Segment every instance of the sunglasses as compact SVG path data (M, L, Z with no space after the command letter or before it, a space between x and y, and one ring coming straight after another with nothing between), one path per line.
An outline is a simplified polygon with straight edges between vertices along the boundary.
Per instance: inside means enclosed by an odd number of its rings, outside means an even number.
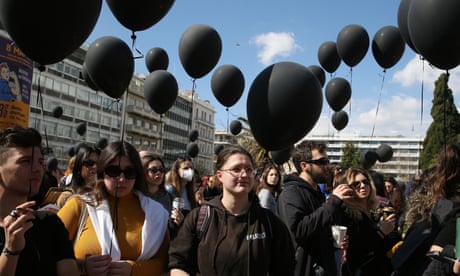
M162 173L166 172L165 171L165 169L161 167L159 168L155 167L151 167L151 168L146 169L151 173L155 174L159 172Z
M361 183L365 185L370 185L370 181L367 179L362 179L364 180L356 181L352 182L350 185L355 188L359 186Z
M128 167L123 170L121 170L121 168L117 166L108 166L104 171L104 173L110 177L120 177L121 173L123 173L124 177L127 179L131 180L136 178L137 176L137 172L135 168L133 167Z
M330 161L329 159L324 157L324 158L317 159L313 159L307 160L304 162L313 164L318 165L327 165L331 162Z
M82 162L83 166L87 167L91 167L95 165L96 163L97 162L89 159L87 160L85 160Z

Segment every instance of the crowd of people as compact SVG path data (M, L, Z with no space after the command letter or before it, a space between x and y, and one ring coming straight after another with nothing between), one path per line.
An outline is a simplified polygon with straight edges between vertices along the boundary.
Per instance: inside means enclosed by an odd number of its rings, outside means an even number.
M329 162L326 143L303 140L292 149L290 161L296 170L289 173L273 162L258 168L249 151L237 145L224 146L217 154L214 173L202 177L189 157L180 157L167 169L161 156L147 151L139 151L127 141L114 141L102 148L88 144L79 144L62 177L55 158L46 159L41 150L42 136L32 128L11 127L0 131L0 275L113 275L117 276L140 275L337 275L349 276L362 275L384 276L413 275L460 275L460 236L457 232L460 196L460 145L454 144L446 145L440 153L436 165L426 170L408 183L402 183L377 171L354 167L347 168Z

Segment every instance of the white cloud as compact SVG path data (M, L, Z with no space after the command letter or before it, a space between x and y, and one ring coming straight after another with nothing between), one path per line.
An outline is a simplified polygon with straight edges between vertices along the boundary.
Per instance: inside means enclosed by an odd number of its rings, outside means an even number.
M376 136L393 136L397 135L410 136L418 136L423 135L427 127L431 122L429 111L425 107L422 121L420 121L421 111L420 104L420 100L406 95L396 95L387 100L382 101L379 106L376 116L376 100L363 99L357 100L352 100L352 113L349 117L348 125L340 132L334 129L331 122L332 112L329 115L324 112L309 135L347 135ZM349 114L349 105L343 109ZM371 100L375 104L368 104ZM367 110L361 107L369 107Z
M422 80L424 85L428 91L433 91L435 82L438 78L441 73L445 72L429 65L427 61L420 60L420 56L415 55L406 65L403 69L394 73L392 80L392 82L402 85L404 87L408 87L414 85L418 85L422 83ZM448 85L452 90L455 95L460 95L460 68L458 67L449 71L450 76Z
M256 45L258 48L258 58L261 63L266 66L272 64L277 57L281 57L285 58L290 56L296 52L296 50L301 49L301 48L296 42L294 33L288 32L282 32L278 33L270 32L258 35L251 40L251 43Z

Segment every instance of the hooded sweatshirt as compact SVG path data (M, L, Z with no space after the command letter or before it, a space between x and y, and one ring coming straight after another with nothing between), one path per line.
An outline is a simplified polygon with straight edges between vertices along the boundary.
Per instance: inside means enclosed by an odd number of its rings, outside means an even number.
M320 265L324 270L325 275L329 275L333 276L337 275L334 253L333 241L331 227L338 218L343 216L342 200L331 194L326 203L324 194L318 189L316 190L307 182L302 178L292 175L287 175L284 180L284 188L278 199L278 208L279 216L286 224L290 230L296 251L296 260L297 262L295 275L314 275L314 264Z
M196 229L200 208L194 209L186 218L175 240L171 243L169 253L170 257L169 264L170 269L175 268L181 269L191 274L204 275L293 275L295 264L294 250L288 229L278 217L268 210L261 207L255 194L250 194L251 206L247 213L236 216L228 212L221 203L221 197L217 197L204 203L210 206L209 226L203 232L201 239L197 238L197 233Z

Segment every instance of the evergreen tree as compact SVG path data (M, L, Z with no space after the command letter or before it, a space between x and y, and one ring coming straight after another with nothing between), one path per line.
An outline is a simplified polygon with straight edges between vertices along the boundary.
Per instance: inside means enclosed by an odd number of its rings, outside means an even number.
M347 142L343 150L343 153L341 161L341 166L345 168L352 167L360 167L360 156L361 152L359 148L355 147L354 143L352 142Z
M449 75L443 72L435 83L434 95L432 103L431 114L433 121L427 131L423 144L423 149L420 155L420 168L424 169L436 164L436 159L442 148L445 145L458 142L458 135L460 132L460 115L454 103L452 90L448 86Z

